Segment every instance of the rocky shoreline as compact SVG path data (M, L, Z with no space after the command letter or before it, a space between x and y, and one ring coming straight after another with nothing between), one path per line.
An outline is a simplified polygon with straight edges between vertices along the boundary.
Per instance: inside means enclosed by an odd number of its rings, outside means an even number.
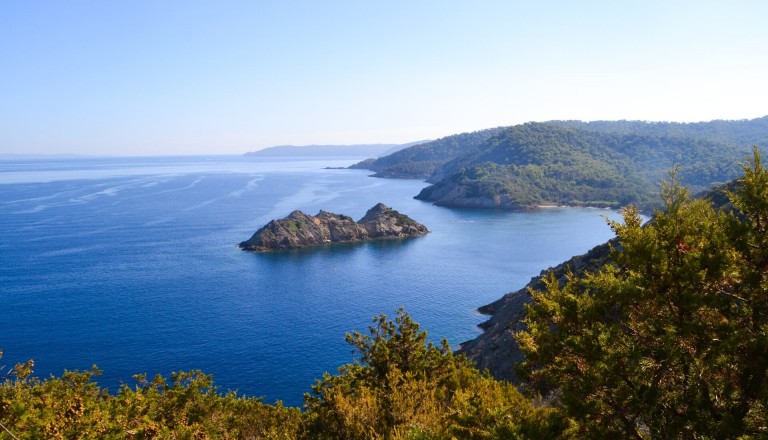
M587 272L593 272L606 264L610 259L610 249L619 245L614 239L606 243L596 246L585 254L573 257L567 261L541 272L539 276L533 277L526 286L516 291L508 293L498 300L477 309L481 314L490 315L489 319L478 326L485 331L475 338L461 344L457 352L465 355L481 370L487 369L494 378L509 381L516 384L520 383L515 370L515 365L525 359L514 337L515 333L526 328L523 320L526 316L525 305L531 302L530 288L540 290L544 288L543 278L551 272L563 283L569 271L578 277Z
M420 193L414 197L414 199L433 202L434 205L439 206L458 208L481 209L498 209L503 210L526 211L534 210L538 209L538 204L521 204L514 200L507 194L502 194L493 196L481 195L471 195L467 187L450 183L439 183L422 189Z
M237 245L244 250L259 252L264 252L293 249L315 246L329 243L354 242L385 239L397 239L421 236L430 232L427 227L379 202L356 222L349 216L320 211L315 217L296 210L285 218L271 221L254 233L250 239L242 242Z

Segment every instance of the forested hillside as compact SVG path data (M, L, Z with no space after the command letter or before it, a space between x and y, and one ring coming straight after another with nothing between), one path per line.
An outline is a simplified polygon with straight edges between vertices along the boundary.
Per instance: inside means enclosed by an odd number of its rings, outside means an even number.
M449 137L403 150L395 154L357 165L357 167L373 169L378 177L423 178L435 184L424 189L416 198L447 206L513 209L531 209L543 205L618 207L633 203L647 209L661 204L657 192L659 180L673 167L684 164L680 172L681 178L696 191L730 180L737 175L736 161L755 144L768 140L768 117L747 121L715 121L695 124L653 123L634 121L599 122L559 121L548 123L530 123Z
M768 174L756 149L736 187L725 193L733 211L716 210L708 199L691 200L688 190L673 179L662 187L664 206L645 227L636 209L625 209L622 222L610 222L618 240L610 265L580 277L568 275L564 283L552 276L545 278L545 288L532 293L532 303L526 308L525 329L514 335L527 359L517 370L529 386L541 390L557 390L564 413L580 423L583 436L591 438L762 438L768 437L768 208Z
M449 136L433 141L424 143L398 151L390 155L373 160L366 160L349 168L356 168L369 169L377 172L374 176L379 177L410 178L425 179L431 176L438 167L449 160L467 153L475 149L488 139L500 132L502 128L496 128Z
M612 256L612 249L620 247L619 240L615 238L596 246L583 254L575 256L553 267L542 270L539 275L532 277L529 283L517 290L508 293L494 302L477 308L480 313L491 317L479 326L484 330L482 334L462 344L457 352L466 355L480 370L488 370L495 378L510 381L517 384L522 384L514 365L524 360L524 355L515 339L515 333L525 329L526 307L532 300L531 292L544 290L549 277L554 276L560 283L566 283L568 275L579 278L598 271L613 263ZM734 209L727 194L739 189L738 181L732 181L700 193L695 197L709 201L716 210L730 213Z
M456 206L519 209L529 209L541 205L599 206L616 208L632 203L646 208L658 205L659 201L655 194L658 183L665 173L677 164L686 163L680 175L688 184L697 189L733 178L739 170L733 165L742 151L724 144L702 139L662 137L634 134L600 133L541 123L529 123L508 128L486 141L478 148L443 164L433 174L432 179L447 176L421 192L417 198L448 206Z
M706 139L728 145L739 146L746 151L752 145L768 145L768 116L747 120L715 120L707 122L682 123L676 122L614 121L594 121L590 122L576 121L549 121L547 123L603 133L636 134L663 137L690 138Z

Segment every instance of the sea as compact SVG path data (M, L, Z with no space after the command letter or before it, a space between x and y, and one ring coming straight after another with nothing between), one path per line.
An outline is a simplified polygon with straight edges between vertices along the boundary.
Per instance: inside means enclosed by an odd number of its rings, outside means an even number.
M199 370L212 375L219 390L263 397L265 402L299 406L317 379L358 358L344 336L351 331L367 332L376 314L392 316L402 306L436 343L445 338L454 348L481 333L477 325L487 319L475 309L521 287L540 272L613 237L605 218L619 219L617 211L555 207L531 212L451 209L412 199L426 185L424 181L374 178L369 171L342 169L358 160L347 158L261 158L238 156L197 156L191 157L36 158L0 160L0 350L0 379L18 362L34 359L36 375L42 378L97 366L103 373L96 380L113 393L123 384L135 386L134 375ZM427 236L404 240L334 245L296 251L253 253L240 250L236 244L249 238L258 228L297 209L313 215L322 210L360 218L379 201L426 225L432 231Z

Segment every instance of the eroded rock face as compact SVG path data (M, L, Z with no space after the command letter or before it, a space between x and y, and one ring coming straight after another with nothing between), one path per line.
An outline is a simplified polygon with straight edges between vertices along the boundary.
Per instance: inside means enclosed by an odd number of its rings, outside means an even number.
M483 209L518 210L518 211L533 210L537 209L537 205L533 204L522 204L512 199L509 194L502 194L491 196L476 196L470 195L467 186L449 180L445 180L422 189L414 198L418 200L431 201L434 205L458 208Z
M457 353L464 354L481 370L487 370L496 379L509 381L516 384L520 383L514 365L524 360L524 355L513 336L516 332L527 329L523 321L526 315L525 306L533 300L528 289L544 290L544 279L551 270L561 283L566 282L566 275L570 272L579 277L588 271L594 272L609 262L611 246L619 247L615 239L597 246L585 254L573 257L567 261L542 272L539 276L533 277L525 287L517 291L508 293L498 300L477 309L480 313L492 316L489 320L479 325L485 332L470 341L462 343Z
M248 240L240 243L239 247L245 250L261 252L291 249L336 242L350 242L379 239L416 237L427 234L429 230L423 225L383 204L379 203L368 211L360 221L356 222L350 217L321 210L315 217L299 211L293 211L288 217L278 220L273 220L259 230Z

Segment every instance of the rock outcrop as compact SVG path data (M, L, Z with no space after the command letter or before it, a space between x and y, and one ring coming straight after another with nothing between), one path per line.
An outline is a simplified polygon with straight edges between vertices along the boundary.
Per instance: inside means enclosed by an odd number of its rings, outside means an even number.
M351 217L332 213L321 210L315 217L296 210L284 219L273 220L259 230L248 240L240 243L239 247L245 250L261 252L292 249L337 242L351 242L382 239L405 238L425 235L430 231L423 225L383 204L379 203L368 211L360 221L355 222Z
M472 191L467 186L450 179L446 179L433 185L423 188L419 194L413 197L414 199L433 202L433 205L457 208L513 210L521 211L534 210L538 209L540 203L535 203L530 201L527 203L522 203L518 200L513 199L511 195L506 193L498 194L472 194Z
M522 321L525 316L525 307L532 299L528 289L542 290L544 286L543 279L550 271L563 283L569 270L578 277L588 271L592 273L610 261L610 246L619 246L615 239L597 246L585 254L573 257L553 268L542 271L540 275L535 277L522 289L508 293L497 301L479 308L478 312L492 316L489 320L479 325L485 332L473 339L462 344L456 353L464 354L481 370L487 369L494 378L515 383L520 382L516 374L515 365L525 359L514 337L515 332L525 329L525 325Z
M611 248L620 252L622 248L616 237L607 242L596 246L585 254L576 256L556 266L543 271L520 290L508 293L493 303L481 307L477 310L484 315L491 315L490 319L479 325L484 331L481 335L462 344L456 352L466 355L481 370L487 369L494 378L519 383L514 366L525 359L514 338L515 333L526 328L523 320L526 316L525 305L531 302L532 298L528 289L544 290L543 278L550 272L563 284L569 271L577 278L582 278L587 272L596 273L605 266L612 263ZM740 183L735 180L697 194L695 197L708 200L714 208L739 215L727 197L727 192L735 190Z

